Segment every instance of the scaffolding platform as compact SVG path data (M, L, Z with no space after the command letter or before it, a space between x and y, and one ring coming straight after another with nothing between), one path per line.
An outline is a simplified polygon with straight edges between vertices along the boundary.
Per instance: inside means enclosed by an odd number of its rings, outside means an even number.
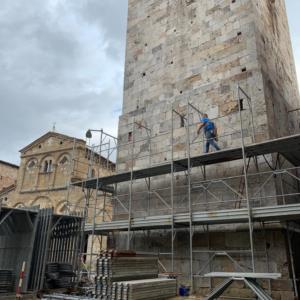
M212 272L204 275L204 277L211 278L243 278L262 279L271 279L273 280L280 279L282 275L279 273L251 273L233 272Z
M210 153L202 153L202 146L206 145L207 139L196 133L196 127L199 123L199 118L203 113L189 101L183 111L178 111L172 106L170 127L160 135L155 134L151 128L141 122L133 122L127 125L128 141L125 135L115 143L116 157L122 156L122 162L118 162L121 168L129 168L110 176L92 178L71 184L81 187L89 210L93 209L98 195L104 195L103 209L95 210L91 224L85 224L84 230L86 234L103 236L115 232L123 232L121 242L126 242L126 249L131 250L135 240L135 232L147 230L147 235L151 236L151 230L163 230L170 244L170 252L161 253L170 259L169 267L161 266L166 271L176 272L176 237L179 229L185 229L189 239L188 248L189 270L182 275L188 276L192 293L195 278L203 276L206 269L215 257L225 255L240 272L246 270L223 249L211 249L209 235L211 226L217 224L221 228L226 223L226 228L236 230L238 224L242 224L241 229L249 232L249 247L245 244L245 249L240 249L237 253L246 253L252 258L243 261L248 270L256 273L256 257L254 233L265 232L265 223L282 222L286 231L288 251L292 253L292 247L290 231L297 228L290 225L291 221L300 221L300 134L293 135L259 142L255 139L260 136L267 138L265 131L258 132L253 117L251 97L238 85L236 102L238 110L234 112L236 120L232 133L226 122L224 134L218 136L220 144L220 137L224 138L222 150ZM207 246L210 257L201 270L195 272L195 256L200 251L194 248L194 234L201 226L201 232L208 234ZM245 284L261 299L271 299L256 283L255 279L243 277ZM237 278L230 276L205 299L215 299L217 295L221 295ZM295 295L298 296L296 275L292 254L290 261ZM112 137L101 130L100 151L106 142L106 137ZM234 162L228 171L215 164ZM266 246L263 254L268 263L268 250ZM161 182L154 178L167 175ZM254 229L254 223L260 223L259 230ZM218 123L228 115L218 116ZM107 154L110 158L113 150L109 147ZM248 106L240 106L243 99ZM158 145L162 140L166 141L165 145ZM234 142L234 146L227 143L228 140ZM212 173L216 173L216 178L212 179ZM93 256L93 245L89 255ZM183 176L176 176L181 171ZM156 160L162 163L155 164Z
M253 144L245 146L245 155L247 158L275 153L280 153L291 163L295 166L300 166L300 134L290 136ZM98 178L94 178L83 181L73 183L73 185L80 186L89 189L95 189L107 191L113 191L106 188L109 185L130 181L131 179L135 180L162 175L170 174L172 169L172 163L167 163L156 166L122 173L114 175ZM233 148L210 153L206 153L196 156L190 158L191 167L196 167L243 159L243 147L236 147L238 148ZM180 172L188 170L188 158L183 158L185 159L173 160L174 172Z
M192 219L193 225L231 224L236 223L248 223L248 211L246 207L242 209L233 209L214 211L192 212ZM283 205L264 207L260 207L252 208L252 220L260 222L265 221L281 221L296 220L300 219L300 202L299 204ZM153 216L142 218L132 218L130 226L131 231L162 229L170 228L172 224L172 215L163 215L159 216ZM94 234L106 234L115 231L127 231L129 227L128 220L118 221L104 222L100 224L96 224L94 230ZM181 214L174 214L174 225L179 228L188 226L190 217L189 213L183 213ZM86 224L85 229L85 233L93 233L93 224Z

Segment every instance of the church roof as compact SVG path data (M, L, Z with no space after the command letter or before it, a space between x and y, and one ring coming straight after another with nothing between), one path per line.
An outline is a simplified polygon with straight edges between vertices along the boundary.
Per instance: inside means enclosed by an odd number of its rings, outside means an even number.
M0 160L0 164L1 164L14 168L19 169L19 166L12 163L6 161Z
M73 137L63 134L51 131L48 132L37 139L35 140L31 143L20 150L18 151L22 153L23 153L27 151L29 149L37 144L38 144L50 137L55 137L60 138L66 140L74 140L82 142L85 144L85 142L84 140Z

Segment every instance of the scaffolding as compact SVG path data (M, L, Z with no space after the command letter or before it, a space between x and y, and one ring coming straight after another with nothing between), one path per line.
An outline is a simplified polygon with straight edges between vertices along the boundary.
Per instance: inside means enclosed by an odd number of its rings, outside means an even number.
M232 134L239 135L240 145L212 153L199 154L199 147L208 141L203 137L192 138L191 132L196 125L194 115L202 116L203 112L187 100L185 114L172 107L171 130L162 134L170 137L170 148L164 151L171 156L162 163L157 164L152 158L159 153L154 153L152 140L162 138L152 134L152 129L140 122L133 122L125 144L101 130L101 145L103 137L109 137L116 142L114 147L109 147L109 157L115 152L118 157L123 146L127 148L129 170L122 172L118 169L115 175L99 177L73 183L74 186L80 186L85 192L88 204L91 193L98 194L101 190L107 197L102 211L109 202L113 208L112 220L107 221L103 218L101 223L96 222L97 211L95 209L93 222L85 225L85 234L96 235L108 235L115 232L127 232L127 248L131 249L133 232L147 230L168 229L170 233L170 252L158 254L171 257L171 272L176 272L174 263L175 257L175 247L174 243L177 231L183 229L188 229L189 239L189 275L192 291L195 278L204 277L205 269L210 268L211 261L218 256L226 256L241 272L246 270L233 257L235 253L251 256L251 264L246 271L255 272L256 268L256 253L253 236L255 228L260 229L264 235L269 222L285 222L289 241L288 245L290 256L295 295L298 295L297 284L289 233L295 226L292 221L300 219L299 187L300 143L300 134L257 143L251 98L242 88L237 86L236 112L239 117L239 128L235 128L233 133L227 133L220 137L225 139ZM199 226L209 235L209 226L220 224L235 224L238 223L245 224L243 228L249 232L249 249L228 251L224 250L210 250L208 237L208 250L193 249L193 237ZM238 161L236 167L242 165L242 173L231 176L208 179L206 166L213 166L220 163ZM174 137L176 118L179 118L180 125L185 131L185 157L176 156ZM209 261L199 270L194 270L194 256L202 251L209 253ZM146 142L149 154L140 157L135 151L139 144ZM152 179L164 175L165 187L153 188ZM135 192L133 186L135 181L144 181L148 190ZM148 160L148 167L138 168L133 164L137 159ZM186 184L181 186L176 183L176 174L183 174ZM155 207L153 216L151 209L153 198L161 204L162 209ZM119 185L127 182L128 192L121 195ZM146 138L136 139L137 129L146 132ZM196 169L199 175L199 167L202 175L202 180L196 179L191 170ZM138 210L133 202L142 202L139 207L146 201L146 208ZM231 198L222 198L220 189L227 191ZM266 248L263 254L266 258L266 273L268 270L268 252ZM192 201L196 192L203 201ZM220 123L227 115L215 119ZM188 204L188 208L181 206L184 201ZM254 170L250 171L253 160ZM140 197L135 201L136 193ZM290 164L284 168L284 163ZM259 169L264 165L264 170ZM100 149L100 155L104 149ZM166 267L162 266L166 272Z
M80 214L84 218L85 224L89 222L95 225L100 222L111 221L111 208L106 201L106 193L112 190L108 188L93 190L87 190L80 186L74 185L74 182L95 179L115 173L115 158L111 148L116 146L116 140L110 135L106 134L103 130L89 129L86 133L86 141L74 139L71 154L71 162L68 169L68 179L66 191L66 201L64 209L64 213L70 216ZM77 269L81 276L91 275L94 261L97 255L93 250L95 246L95 235L92 233L87 237L84 232L84 228L82 228L80 242L80 254L77 260ZM106 247L105 236L101 235L97 239L101 249Z

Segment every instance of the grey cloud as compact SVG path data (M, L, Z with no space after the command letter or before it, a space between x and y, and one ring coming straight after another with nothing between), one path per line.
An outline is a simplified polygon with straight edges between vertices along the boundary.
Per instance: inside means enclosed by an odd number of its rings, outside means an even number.
M127 0L114 0L106 1L92 0L88 0L81 3L80 1L81 5L77 5L77 9L80 9L81 16L88 22L98 24L99 28L105 32L107 38L112 39L119 41L124 39L123 31L119 29L121 28L125 29L127 25L126 26L127 4L128 6Z
M117 107L117 95L113 94L110 89L104 91L100 93L83 93L77 96L62 96L55 98L47 97L40 99L38 95L30 94L24 95L18 91L14 93L1 87L0 97L1 99L9 97L16 99L14 102L4 103L2 101L1 106L9 109L1 116L1 122L7 126L0 128L0 136L6 136L6 143L2 145L0 151L5 153L5 147L9 148L7 152L7 157L16 160L17 150L21 148L35 138L51 129L52 123L56 121L58 129L63 128L63 132L77 136L81 136L87 127L101 127L108 124L107 129L114 132L114 127L110 128L110 124L115 125L111 121L112 113ZM9 152L12 147L16 151L13 153ZM105 99L104 105L101 105L101 99ZM13 115L8 112L13 110ZM30 106L27 105L30 101Z
M12 1L2 0L0 14L0 131L1 140L0 158L14 162L18 162L18 150L42 134L51 129L53 121L57 123L57 130L67 134L82 137L87 127L103 128L114 134L117 130L118 115L121 107L124 58L127 3L109 0L88 1L82 0L34 0L28 1L18 0Z
M127 7L128 3L127 0L112 0L108 1L90 0L85 1L74 4L74 6L85 22L97 25L104 35L105 39L108 44L108 48L107 53L116 59L122 58L122 54L120 54L124 52L125 45L124 41L127 24Z
M115 135L117 129L117 124L121 106L125 49L127 5L127 0L5 0L1 0L0 19L0 159L17 162L19 157L18 150L42 134L51 129L53 121L57 123L57 130L67 134L82 137L87 127L103 128ZM300 71L299 58L299 41L297 45L299 22L297 12L298 1L287 0L291 22L291 31L294 38L296 58Z

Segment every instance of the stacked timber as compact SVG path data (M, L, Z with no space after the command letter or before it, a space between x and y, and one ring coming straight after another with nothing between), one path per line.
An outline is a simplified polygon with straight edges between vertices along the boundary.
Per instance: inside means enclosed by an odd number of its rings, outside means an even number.
M106 251L101 253L97 261L96 294L100 299L106 300L110 300L113 294L116 294L115 286L114 283L121 281L135 280L139 279L158 278L158 263L157 258L154 257L136 256L134 252L118 252Z
M111 300L159 300L171 298L176 296L177 284L175 279L156 278L154 279L150 279L130 281L126 281L114 283L114 289L112 289L116 292L112 294Z

